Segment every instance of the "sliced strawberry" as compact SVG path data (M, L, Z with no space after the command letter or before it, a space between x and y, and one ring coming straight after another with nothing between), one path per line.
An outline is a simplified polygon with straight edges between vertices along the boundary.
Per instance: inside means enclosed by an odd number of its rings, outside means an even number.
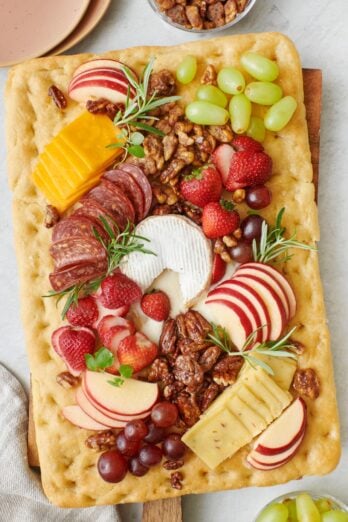
M85 357L86 354L91 354L95 351L96 343L96 338L94 332L88 328L84 327L80 327L64 326L54 331L51 339L53 347L57 354L62 358L71 374L78 377L86 368Z
M95 301L98 311L98 317L96 321L94 322L92 326L97 329L102 319L107 316L120 317L124 317L128 314L130 307L130 305L125 305L121 307L114 309L107 308L102 305L97 295L95 295Z
M226 262L221 258L220 254L215 253L214 255L213 262L212 271L211 284L214 284L221 280L225 274L226 270Z
M169 298L165 292L157 290L144 295L141 302L141 307L144 314L158 322L164 321L168 318L170 311L170 302Z
M98 320L99 314L96 302L91 295L83 298L78 299L77 304L73 303L68 310L66 315L67 319L71 325L76 326L93 327L93 324Z
M134 373L136 373L148 366L154 361L158 353L158 346L147 338L144 334L138 332L135 334L129 336L122 340L118 348L117 354L119 363L123 365L130 365L133 369Z
M264 149L261 143L248 136L238 135L240 136L235 136L235 137L232 142L232 144L233 148L237 151L245 151L258 152L262 152Z
M218 170L222 178L223 184L225 185L227 179L229 174L230 165L235 151L231 145L227 144L222 144L217 147L214 151L212 155L212 160L214 164Z
M135 325L130 321L122 317L110 315L105 317L99 322L97 330L102 344L108 348L110 348L112 341L113 336L121 330L119 329L125 329L129 331L128 335L132 335L135 331Z
M112 309L116 309L133 303L141 298L142 292L139 286L133 281L125 275L120 272L118 272L105 278L101 284L101 290L99 298L98 296L99 301L105 308Z

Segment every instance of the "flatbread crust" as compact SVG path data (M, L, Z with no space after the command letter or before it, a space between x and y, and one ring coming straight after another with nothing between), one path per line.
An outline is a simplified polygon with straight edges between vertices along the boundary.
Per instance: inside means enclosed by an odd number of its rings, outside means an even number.
M284 270L294 288L298 301L298 310L292 323L299 325L295 336L307 348L299 362L300 366L315 368L321 383L321 394L315 401L308 401L309 415L308 431L297 455L286 465L273 471L263 472L250 469L245 463L248 447L244 448L213 471L209 470L194 454L189 454L183 469L184 478L182 491L172 489L169 480L170 473L159 466L149 472L144 480L128 474L125 480L115 485L104 482L99 476L95 464L99 455L85 447L86 431L78 429L62 418L61 407L74 403L74 392L65 390L56 383L56 374L64 370L64 365L51 347L50 338L52 331L62 324L54 299L41 299L49 288L48 277L52 264L48 252L51 232L42 225L45 202L30 180L30 175L43 148L60 129L78 115L82 108L70 101L67 111L59 112L46 94L52 83L66 91L72 72L83 61L93 58L92 54L36 59L15 67L10 71L6 92L8 164L10 186L13 191L13 215L16 247L20 277L22 314L31 369L36 431L44 490L52 503L65 507L76 507L129 502L140 502L192 493L204 493L218 490L278 484L307 475L320 475L330 472L337 464L340 454L339 427L328 332L317 256L315 252L298 251ZM275 135L268 133L264 147L274 161L274 174L269 184L273 192L273 203L263 214L272 221L281 207L286 206L285 223L291 230L296 228L300 240L314 242L319 239L317 208L315 202L303 93L301 64L296 49L290 40L278 33L267 33L235 36L193 42L174 47L140 47L107 53L103 56L121 60L139 70L146 64L151 56L156 56L156 68L174 69L187 53L197 56L199 62L198 81L206 65L211 62L218 68L225 65L237 65L242 52L251 49L278 61L280 68L279 83L286 93L295 97L300 105L290 125ZM196 85L184 89L184 99L190 97Z

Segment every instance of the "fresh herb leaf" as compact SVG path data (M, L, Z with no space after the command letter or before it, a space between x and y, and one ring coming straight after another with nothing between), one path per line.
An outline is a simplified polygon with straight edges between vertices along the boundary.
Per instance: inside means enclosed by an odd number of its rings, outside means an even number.
M142 122L134 122L133 121L132 126L143 130L158 136L163 137L165 136L164 132L157 128L146 124Z
M98 371L103 370L113 365L114 361L114 354L109 350L105 347L101 347L98 351L93 354L85 354L85 359L87 368L92 371Z
M137 132L133 132L130 136L130 142L134 145L140 145L143 143L144 139L144 135L142 133L135 131Z
M117 387L121 387L124 384L125 380L119 377L116 377L111 380L106 381L113 386Z
M145 157L145 153L144 148L140 145L131 145L127 147L127 152L133 156L137 157L138 158L143 158Z
M119 370L120 375L125 378L131 378L133 374L133 367L129 365L120 365Z

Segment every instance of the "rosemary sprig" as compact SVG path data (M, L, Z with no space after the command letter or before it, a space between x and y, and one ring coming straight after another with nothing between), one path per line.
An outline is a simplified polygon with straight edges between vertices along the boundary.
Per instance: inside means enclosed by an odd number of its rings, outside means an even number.
M272 376L274 373L271 367L262 360L254 356L257 354L265 355L275 357L283 357L297 359L296 354L291 351L287 351L296 348L289 341L289 339L295 330L296 326L281 338L276 341L267 341L260 344L254 348L248 350L248 347L254 342L257 332L260 328L256 330L249 335L240 351L236 350L225 328L219 325L212 323L213 334L208 334L208 339L230 356L238 356L243 357L244 361L248 363L253 367L259 366Z
M148 97L149 81L153 69L155 58L151 58L149 62L145 67L139 82L133 72L125 65L121 67L130 85L128 89L124 110L119 110L114 119L114 124L122 129L121 141L109 145L110 148L123 148L127 154L131 154L137 157L144 157L145 153L142 144L145 135L138 131L133 131L133 128L164 137L164 133L159 129L141 120L157 120L158 118L148 114L152 110L168 103L174 102L179 100L181 96L157 97L156 91ZM135 92L134 98L130 96L132 86Z
M292 258L292 254L289 254L289 248L296 248L304 250L312 250L317 251L316 247L312 246L296 240L296 230L289 238L285 238L284 234L286 230L281 223L285 209L286 208L282 208L277 215L276 222L274 227L269 226L266 221L263 221L262 225L260 242L258 242L254 239L252 244L253 256L255 261L266 263L276 259L278 263L286 262Z

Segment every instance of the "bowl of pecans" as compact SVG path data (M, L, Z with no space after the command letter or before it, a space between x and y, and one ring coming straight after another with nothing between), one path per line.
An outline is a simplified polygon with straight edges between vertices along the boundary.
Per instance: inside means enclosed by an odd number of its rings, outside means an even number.
M246 16L256 3L256 0L148 0L151 7L164 21L176 28L186 31L196 33L214 33L230 27L236 24Z

